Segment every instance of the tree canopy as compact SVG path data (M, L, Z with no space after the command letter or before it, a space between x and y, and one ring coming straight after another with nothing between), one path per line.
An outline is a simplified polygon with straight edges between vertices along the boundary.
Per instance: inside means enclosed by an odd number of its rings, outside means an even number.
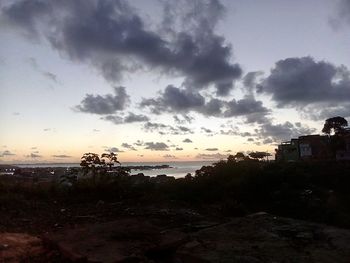
M326 120L324 126L322 130L322 132L327 134L330 135L332 131L333 132L336 134L337 134L341 133L344 129L344 128L348 126L348 123L346 119L342 117L338 116L337 117L333 117Z
M267 152L260 152L256 151L258 152L253 152L249 153L249 156L254 159L262 159L267 157L272 155L271 154Z

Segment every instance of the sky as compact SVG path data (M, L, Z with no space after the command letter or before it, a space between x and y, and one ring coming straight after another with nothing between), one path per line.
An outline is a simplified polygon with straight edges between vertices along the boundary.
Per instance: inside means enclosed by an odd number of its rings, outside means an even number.
M301 135L319 134L326 118L341 116L350 119L350 0L233 0L178 0L0 0L0 163L13 163L78 162L84 152L117 152L120 162L219 160L237 152L266 151L273 154L277 144Z

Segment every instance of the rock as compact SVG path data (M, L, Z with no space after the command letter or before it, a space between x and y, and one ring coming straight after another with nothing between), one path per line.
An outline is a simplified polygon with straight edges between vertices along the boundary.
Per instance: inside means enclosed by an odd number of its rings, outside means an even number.
M66 229L57 233L46 235L45 238L46 242L52 244L60 250L64 257L74 262L78 262L84 260L88 262L144 262L145 258L152 259L157 259L170 256L174 253L178 246L186 242L186 235L176 230L167 230L162 223L155 220L150 220L130 218L123 219L101 224L90 224L74 229Z
M10 263L21 262L29 258L33 258L38 257L44 254L45 252L42 242L38 237L32 236L28 234L22 233L0 233L0 262L6 262Z
M213 262L227 263L231 262L254 263L264 262L289 263L297 262L302 263L312 262L325 263L329 263L333 262L342 263L350 262L350 231L319 224L286 218L276 217L265 213L258 213L245 217L232 219L230 222L209 228L201 230L190 235L189 241L178 248L176 255L179 263Z

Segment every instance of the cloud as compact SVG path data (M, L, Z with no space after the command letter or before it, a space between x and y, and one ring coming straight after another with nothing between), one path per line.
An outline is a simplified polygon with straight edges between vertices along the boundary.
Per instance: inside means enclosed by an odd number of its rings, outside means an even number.
M101 131L97 129L93 129L93 132L99 132Z
M144 144L144 142L140 140L137 140L134 144L134 145L139 146L143 146Z
M246 97L242 99L237 101L233 99L227 103L228 107L228 109L224 112L224 116L226 117L241 116L246 116L248 122L264 122L267 114L269 113L269 110L265 107L263 105L261 101L256 101L254 97L250 96L246 96Z
M36 153L31 153L30 155L26 155L25 157L34 159L39 158L43 157L42 156Z
M202 159L215 160L226 159L228 155L226 154L214 153L216 154L199 154L195 157L198 159Z
M180 112L184 114L190 112L196 112L206 116L213 116L227 118L241 116L246 117L248 122L264 122L266 117L271 112L265 107L264 107L261 101L257 101L252 95L246 96L242 99L238 100L233 99L228 101L214 98L205 99L199 92L176 87L169 84L162 93L156 98L147 99L143 98L140 104L141 109L142 108L148 107L153 114L161 114L165 112L174 113Z
M120 153L125 152L116 147L106 147L106 151L113 153Z
M56 83L59 83L58 79L56 74L46 71L44 71L42 72L43 76L44 76L48 79Z
M46 132L48 131L51 131L51 128L46 128L42 130Z
M275 142L279 142L278 143L289 140L292 138L296 138L303 135L307 135L312 134L316 132L316 129L301 125L301 123L294 123L294 124L288 121L282 124L275 124L269 123L263 124L260 128L255 131L257 131L257 135L260 139L264 140L263 143L268 144Z
M237 128L239 127L231 127L231 129L225 130L220 130L220 134L223 135L229 135L234 136L247 137L252 136L254 135L250 132L242 132Z
M145 149L148 149L154 151L168 151L169 149L168 145L162 142L146 142L145 145L146 146Z
M67 158L71 158L72 156L61 154L59 155L52 155L52 157L62 159Z
M161 25L154 25L144 20L128 2L117 0L58 1L54 0L39 1L19 0L2 6L1 11L3 17L6 21L6 25L19 29L32 39L40 40L44 39L50 43L52 47L72 60L88 64L92 66L108 80L114 82L120 80L125 72L133 72L143 67L148 67L172 75L177 74L184 78L183 84L189 87L201 89L209 85L214 85L219 95L226 95L233 86L233 82L241 76L242 72L240 65L231 62L232 58L232 46L227 44L225 38L215 33L217 23L223 16L225 8L216 0L210 0L195 2L188 0L181 4L170 1L164 1L164 17Z
M122 145L121 146L125 148L130 150L137 151L137 149L133 146L130 144L126 143L122 143Z
M314 111L315 118L318 110L323 110L330 107L335 113L344 111L350 107L350 71L344 66L337 66L325 61L316 61L311 57L303 57L301 58L288 58L277 62L271 71L269 76L262 81L258 86L259 91L263 93L270 94L278 107L283 108L294 107L300 111L306 113L309 111ZM318 116L319 119L324 116Z
M124 123L142 122L149 121L149 117L148 117L144 115L140 115L142 114L138 115L130 112L129 113L124 119Z
M257 78L263 75L264 73L261 71L255 71L253 72L248 72L243 78L243 84L248 90L253 91L258 83Z
M217 151L220 149L216 148L207 148L204 150L209 151Z
M345 25L350 25L350 1L348 0L339 0L337 1L336 2L336 13L331 17L329 21L331 26L335 29L337 29L342 26Z
M146 122L143 127L143 129L147 132L153 132L157 131L158 133L162 135L169 134L175 135L192 134L193 132L190 128L183 126L179 126L173 127L173 126L160 123L148 122Z
M117 111L121 111L125 109L128 105L130 101L129 94L128 96L126 92L125 87L113 87L114 94L108 94L104 96L98 95L87 94L83 100L81 101L80 105L75 106L74 109L81 112L102 115L113 114L117 112Z
M171 112L186 112L190 110L197 109L203 106L205 102L205 100L203 96L196 92L193 92L189 90L184 89L180 89L172 85L168 85L162 93L161 91L161 96L155 99L143 99L140 105L142 107L150 107L152 112L156 114L160 114L164 111Z
M146 116L141 114L135 114L131 112L129 112L128 115L125 116L109 115L102 117L101 118L101 119L112 122L113 123L117 125L122 124L132 123L139 122L144 122L149 121L149 117Z
M194 118L188 115L183 114L181 119L179 116L175 115L173 117L174 121L178 124L183 124L190 123L188 124L193 123L191 122L195 119Z
M201 127L201 130L209 136L212 136L214 132L210 129L203 127Z
M178 151L182 151L184 149L180 147L176 147L176 149L174 150Z
M193 141L188 138L187 138L182 141L185 143L193 143L191 142Z
M162 156L164 157L162 158L171 159L177 159L177 157L173 155L167 154Z
M57 75L51 72L47 71L41 69L38 64L36 59L32 57L30 57L25 60L35 71L36 71L42 74L43 76L51 81L57 83L55 84L59 84L58 78Z
M8 150L4 150L6 151L0 152L0 157L10 156L14 156L17 155L13 153Z
M239 132L237 130L233 129L228 129L230 130L220 130L220 134L223 135L230 135L234 136L239 135Z

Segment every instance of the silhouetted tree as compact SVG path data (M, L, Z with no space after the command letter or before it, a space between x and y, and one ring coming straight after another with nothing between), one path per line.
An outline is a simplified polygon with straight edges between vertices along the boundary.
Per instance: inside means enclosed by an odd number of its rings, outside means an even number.
M98 154L94 153L84 153L82 157L81 156L81 161L80 165L82 168L84 175L86 175L91 171L93 178L94 184L97 170L103 162L101 162L101 159L100 159Z
M229 155L227 159L227 162L231 163L236 161L235 156L231 155Z
M101 161L98 154L94 153L84 153L82 157L81 156L81 161L80 166L83 168L95 168L101 164Z
M112 152L108 153L103 153L101 156L101 160L103 163L103 165L107 165L109 167L110 171L111 169L117 162L120 166L120 163L117 158L117 154Z
M241 152L237 152L235 156L233 157L237 160L240 159L238 160L243 160L247 157Z
M271 154L267 152L260 152L256 151L258 152L253 152L249 153L249 156L254 159L259 159L259 160L264 158L268 158L266 157L271 156Z
M338 116L337 117L333 117L326 120L324 126L322 130L322 132L327 134L330 135L333 130L335 134L337 134L341 133L344 129L344 127L348 126L348 123L346 119L342 117Z

